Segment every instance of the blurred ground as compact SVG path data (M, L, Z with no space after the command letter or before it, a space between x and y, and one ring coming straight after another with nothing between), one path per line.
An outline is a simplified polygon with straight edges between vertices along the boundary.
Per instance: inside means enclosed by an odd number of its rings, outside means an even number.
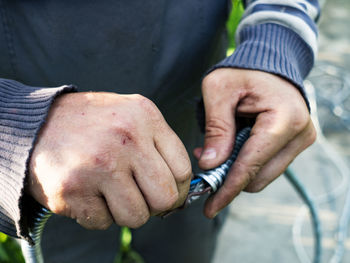
M309 79L316 88L320 122L330 146L324 144L321 138L308 150L299 157L293 164L293 169L316 199L328 192L334 191L338 196L334 201L328 200L319 204L321 218L324 236L322 242L324 253L322 262L329 262L335 247L335 232L343 206L350 175L344 178L335 164L331 160L330 154L338 160L342 158L346 164L350 162L350 130L345 127L346 122L350 128L350 0L328 0L323 9L323 14L319 24L320 28L320 50L316 67L310 75ZM223 229L219 242L214 262L218 263L235 262L254 263L259 262L264 263L279 262L288 263L300 262L293 243L293 226L295 234L294 238L298 238L298 230L300 230L300 236L296 243L302 252L304 248L307 256L311 259L313 254L313 237L308 216L304 217L300 216L302 212L301 208L303 204L299 197L283 175L262 192L257 194L242 194L231 204L229 217ZM346 253L342 262L350 262L350 239L348 238L346 244ZM300 219L305 218L304 223L296 222L296 218ZM302 262L309 262L305 258ZM337 152L332 154L332 149Z

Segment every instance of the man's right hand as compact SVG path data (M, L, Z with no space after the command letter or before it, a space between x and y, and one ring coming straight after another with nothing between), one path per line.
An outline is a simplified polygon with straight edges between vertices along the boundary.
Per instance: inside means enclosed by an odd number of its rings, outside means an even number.
M73 93L62 95L52 104L46 123L41 129L31 157L27 191L41 204L55 213L76 219L79 224L90 229L105 229L113 223L134 228L145 224L149 217L179 206L183 203L188 192L191 175L191 164L185 148L180 140L167 124L157 107L149 100L139 95L120 95L112 93L92 93Z

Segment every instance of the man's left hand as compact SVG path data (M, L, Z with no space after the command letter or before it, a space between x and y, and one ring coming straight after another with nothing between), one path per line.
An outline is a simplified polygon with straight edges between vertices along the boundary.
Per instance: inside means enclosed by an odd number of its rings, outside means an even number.
M205 109L206 126L204 147L195 149L194 154L199 160L199 166L203 169L211 169L222 163L230 156L234 143L237 126L242 125L239 120L248 119L254 122L250 137L241 150L223 185L218 192L207 200L204 210L205 216L212 218L222 209L226 206L243 190L250 192L258 192L264 188L281 174L282 174L295 157L315 141L316 135L305 101L300 92L294 85L279 76L259 71L228 68L223 68L215 70L206 76L202 84L202 91Z

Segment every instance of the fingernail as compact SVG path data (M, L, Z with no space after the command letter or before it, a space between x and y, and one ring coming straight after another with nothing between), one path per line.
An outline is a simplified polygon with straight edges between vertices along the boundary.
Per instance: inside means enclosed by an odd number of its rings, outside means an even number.
M208 160L215 159L216 157L216 152L214 148L207 148L209 149L205 149L200 158L202 160Z

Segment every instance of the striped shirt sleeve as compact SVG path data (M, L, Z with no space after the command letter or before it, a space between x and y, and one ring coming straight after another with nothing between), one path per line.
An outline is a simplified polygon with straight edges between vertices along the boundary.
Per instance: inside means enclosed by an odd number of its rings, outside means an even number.
M320 9L317 0L251 0L247 2L247 7L237 31L236 38L237 36L237 42L240 43L240 32L245 28L252 25L267 23L273 23L278 24L290 29L299 35L311 48L315 55L317 52L317 28L314 22L318 20Z
M0 178L0 231L14 237L28 238L28 234L25 222L27 218L24 213L24 208L31 210L34 207L24 207L23 202L27 202L24 198L24 186L25 178L28 172L27 168L33 147L40 129L44 123L50 107L55 98L60 94L75 91L75 87L71 86L64 86L53 88L34 87L25 85L15 81L0 78Z
M317 53L317 39L318 33L316 23L320 14L320 8L317 0L246 0L245 5L246 9L236 31L236 41L237 47L234 53L213 67L209 72L217 68L224 67L231 67L260 70L278 75L287 79L299 88L305 99L306 99L303 87L303 80L311 70Z

